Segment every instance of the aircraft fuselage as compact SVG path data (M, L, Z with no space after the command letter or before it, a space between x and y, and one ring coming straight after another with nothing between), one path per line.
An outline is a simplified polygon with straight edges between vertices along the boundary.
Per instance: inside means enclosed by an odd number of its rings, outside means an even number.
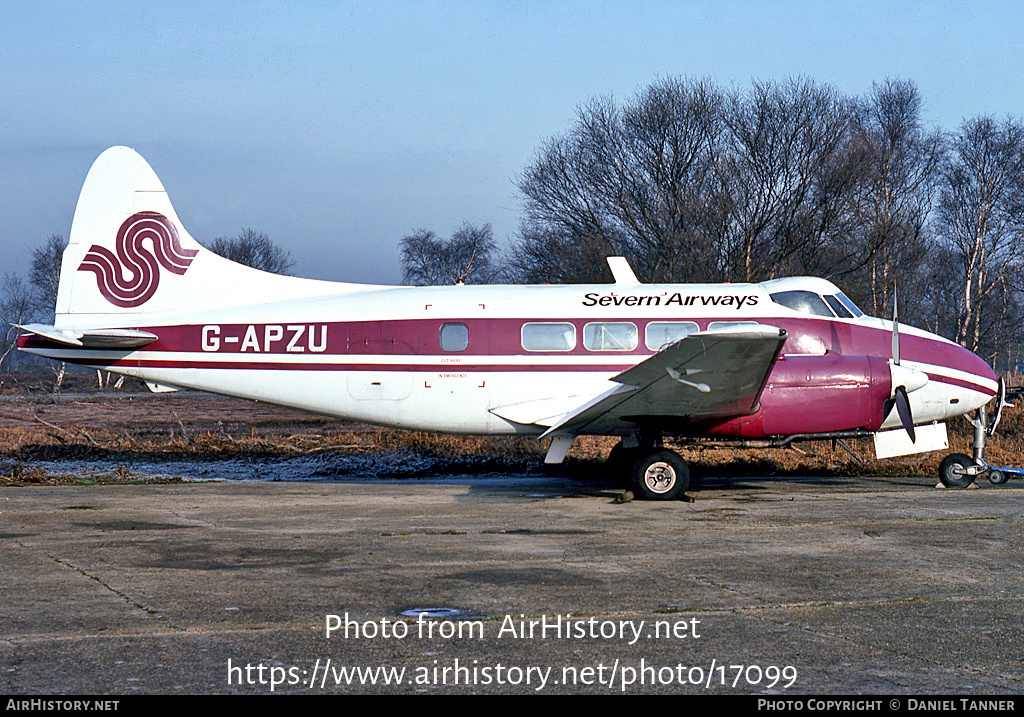
M196 312L184 325L152 322L137 327L160 338L139 351L89 351L50 346L38 337L23 338L21 347L41 354L137 376L151 382L266 401L345 418L402 428L472 434L507 433L538 434L546 430L543 422L610 388L610 378L658 352L666 342L683 334L748 321L783 329L788 336L753 414L724 420L671 420L674 432L750 437L898 427L895 415L884 421L878 404L890 398L891 323L868 317L846 318L802 315L774 302L763 285L641 285L626 287L613 284L592 286L389 287L325 297ZM939 421L974 409L994 396L996 379L988 365L974 354L938 336L901 325L902 363L927 375L928 383L910 394L915 422ZM629 432L624 425L612 433Z

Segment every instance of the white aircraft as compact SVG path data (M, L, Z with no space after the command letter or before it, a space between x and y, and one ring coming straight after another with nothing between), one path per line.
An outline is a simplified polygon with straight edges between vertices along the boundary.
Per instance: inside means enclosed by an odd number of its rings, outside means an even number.
M228 261L205 249L184 230L152 168L130 148L113 147L97 158L83 186L62 264L54 325L26 325L18 347L38 355L138 377L157 389L187 388L258 400L354 420L400 428L466 434L523 434L551 438L546 462L561 463L575 437L584 433L622 436L611 457L641 497L669 500L688 488L689 472L678 454L661 446L663 434L717 438L757 445L787 445L794 440L875 436L879 456L946 449L945 419L983 409L1000 387L991 368L976 355L938 336L907 326L866 316L830 282L815 278L787 278L754 284L656 285L640 283L624 258L609 257L613 285L399 287L326 282L268 274ZM968 485L986 467L980 455L948 458L939 472L949 485Z

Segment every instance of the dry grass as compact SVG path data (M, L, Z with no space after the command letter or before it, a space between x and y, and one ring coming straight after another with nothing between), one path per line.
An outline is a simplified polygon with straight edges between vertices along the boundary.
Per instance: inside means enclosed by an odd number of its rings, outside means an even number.
M56 399L23 389L20 397L0 403L0 485L37 485L42 482L82 482L82 476L49 476L33 465L38 462L99 459L129 466L135 460L181 460L214 461L232 458L282 458L329 452L336 455L407 454L431 458L430 470L439 473L519 473L540 471L548 442L526 437L467 437L376 428L240 400L183 394L118 396L105 392ZM676 446L697 476L747 476L936 475L938 464L947 453L874 461L871 440L850 441L860 461L830 441L802 443L791 449L734 449L705 444ZM1017 408L1006 411L998 435L990 441L985 457L994 465L1021 466L1024 462L1024 410ZM562 471L586 475L602 464L617 438L585 436L578 438ZM970 454L974 428L960 417L948 423L951 451ZM86 482L130 482L139 478L126 469L86 478Z

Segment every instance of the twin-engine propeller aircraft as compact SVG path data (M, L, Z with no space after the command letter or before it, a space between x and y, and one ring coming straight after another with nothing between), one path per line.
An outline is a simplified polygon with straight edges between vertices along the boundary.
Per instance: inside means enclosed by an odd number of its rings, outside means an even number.
M113 147L97 158L83 186L62 264L54 325L26 325L18 346L26 352L142 378L154 389L188 388L269 402L353 420L401 428L467 434L526 434L552 439L545 461L560 463L578 434L622 436L610 458L642 498L671 499L687 489L690 473L678 454L662 447L662 435L714 438L750 445L786 445L796 440L874 436L879 456L946 449L944 419L982 409L999 387L992 369L976 355L936 335L867 316L830 282L815 278L786 278L754 284L658 285L640 283L624 258L609 257L613 285L397 287L326 282L268 274L226 260L203 248L184 230L152 168L130 148ZM963 458L943 463L943 480L953 485L970 483L984 461Z

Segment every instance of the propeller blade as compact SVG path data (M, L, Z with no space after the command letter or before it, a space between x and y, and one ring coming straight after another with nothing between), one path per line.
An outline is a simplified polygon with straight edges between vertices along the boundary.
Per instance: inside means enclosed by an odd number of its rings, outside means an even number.
M903 425L911 439L912 443L916 443L916 437L909 400L905 387L901 385L896 388L894 398L897 411Z
M899 335L898 326L898 319L897 298L894 290L893 315L893 325L892 344L891 348L893 361L895 365L900 365L900 359Z
M1004 380L1001 375L998 380L998 384L997 393L995 397L995 411L993 417L989 420L987 430L988 436L993 436L1000 421L1003 407L1013 407L1013 405L1006 402L1005 398L1006 394L1006 388Z

